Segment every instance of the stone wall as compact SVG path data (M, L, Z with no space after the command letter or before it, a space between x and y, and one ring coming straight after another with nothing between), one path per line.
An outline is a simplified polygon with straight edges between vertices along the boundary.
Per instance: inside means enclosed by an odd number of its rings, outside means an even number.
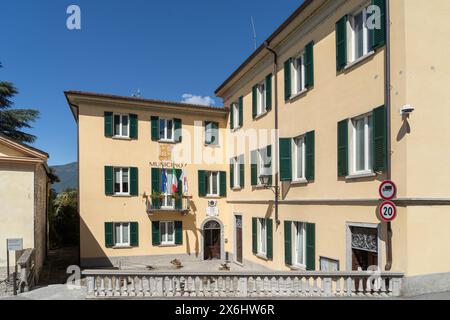
M46 245L47 236L46 238L47 228L47 175L43 165L37 165L35 169L35 178L34 182L35 186L34 193L35 208L34 223L34 232L36 255L36 261L37 275L42 268L46 255Z

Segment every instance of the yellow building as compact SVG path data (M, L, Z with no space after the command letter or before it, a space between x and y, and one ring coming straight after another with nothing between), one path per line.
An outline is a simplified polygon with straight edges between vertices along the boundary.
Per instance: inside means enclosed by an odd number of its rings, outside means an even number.
M372 266L405 273L404 292L413 293L450 289L450 251L448 227L450 223L449 167L441 164L447 155L450 111L446 106L450 94L443 86L450 81L450 65L446 56L450 49L450 42L437 40L448 37L450 4L447 0L428 2L417 0L332 0L307 0L217 89L216 94L224 100L225 109L218 109L148 100L74 92L65 93L78 123L80 175L81 255L83 262L103 261L114 265L114 257L142 257L158 255L189 255L196 258L225 257L225 251L234 262L251 267L261 266L273 270L365 270ZM148 201L166 201L167 197L160 197L159 167L164 159L186 169L191 199L183 198L181 209L173 210L168 206L148 209ZM396 220L389 224L382 222L378 214L380 200L378 189L383 180L393 180L399 190L394 201L398 208ZM220 134L218 145L204 144L206 131ZM179 144L189 155L186 162L172 160ZM219 153L213 162L193 158L209 152ZM160 132L168 139L166 126L174 129L168 142L157 138ZM124 177L129 183L127 192L116 182ZM117 241L119 234L129 236L128 241ZM182 140L178 142L176 132L181 126ZM164 158L167 144L174 147ZM201 147L191 147L196 140L201 140ZM423 17L431 17L424 28ZM190 211L182 211L189 200ZM273 196L279 188L279 199Z

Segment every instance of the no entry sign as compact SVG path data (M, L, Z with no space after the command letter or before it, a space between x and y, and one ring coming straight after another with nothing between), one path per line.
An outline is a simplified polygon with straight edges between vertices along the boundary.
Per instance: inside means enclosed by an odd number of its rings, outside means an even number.
M397 209L395 204L393 202L389 201L385 201L380 205L379 212L381 219L387 222L389 222L393 221L396 217L397 213Z
M379 190L379 194L382 199L387 200L391 200L395 198L397 191L396 185L391 181L385 181L380 185Z

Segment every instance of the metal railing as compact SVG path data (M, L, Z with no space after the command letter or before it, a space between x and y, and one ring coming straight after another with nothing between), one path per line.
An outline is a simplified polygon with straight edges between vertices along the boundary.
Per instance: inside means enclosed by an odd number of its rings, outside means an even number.
M109 297L190 297L194 298L217 297L247 298L294 297L395 297L400 296L403 274L388 272L384 273L356 272L256 272L251 273L233 272L191 272L185 273L169 272L107 270L84 270L83 274L87 281L88 297L92 298Z

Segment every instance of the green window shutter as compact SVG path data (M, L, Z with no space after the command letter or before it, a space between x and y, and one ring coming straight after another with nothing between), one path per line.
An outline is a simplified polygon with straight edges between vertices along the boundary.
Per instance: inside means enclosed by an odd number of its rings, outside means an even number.
M220 190L219 190L221 198L222 197L226 197L227 193L226 182L226 173L225 171L221 171L220 173L219 171L219 184Z
M232 103L230 106L230 129L233 130L234 130L234 108Z
M131 114L129 115L130 123L130 138L133 139L137 139L138 137L138 116L135 114Z
M130 170L130 195L134 196L138 196L139 193L138 188L139 181L138 176L138 168L134 167L131 167Z
M152 175L151 179L152 183L152 194L158 194L160 191L160 185L161 169L157 168L152 168L151 171L151 175ZM152 207L153 209L157 209L160 208L160 202L159 198L152 198Z
M292 58L289 58L284 64L284 81L285 101L289 100L291 96L292 92L291 83L291 74Z
M139 238L138 223L136 222L131 222L130 225L130 245L133 247L138 247L139 245Z
M207 134L206 134L208 130L208 127L211 122L209 121L204 121L204 126L205 138L205 142L204 140L205 145L209 145L213 143L212 142L207 140ZM212 133L211 136L212 138Z
M160 140L159 127L159 117L152 116L151 119L151 139L154 141L158 141Z
M371 39L372 37L372 49L375 50L376 48L384 46L386 42L386 1L384 0L372 0L372 5L377 6L380 8L380 12L381 28L379 29L375 28L369 31L372 33Z
M152 221L152 245L155 246L159 246L161 242L160 235L160 222L158 221Z
M182 221L175 221L175 244L178 245L182 245L183 243L183 236Z
M348 17L347 15L342 18L336 23L336 61L337 71L341 71L345 67L347 63L347 25Z
M230 189L233 189L234 185L234 174L235 176L234 167L234 162L233 164L234 160L232 159L230 159L230 178L229 176Z
M306 88L310 88L314 86L314 43L313 41L306 45L305 50L305 84Z
M252 218L252 251L255 255L256 254L258 249L257 238L257 218Z
M244 188L245 184L245 166L244 155L241 155L239 158L239 163L240 177L239 175L240 181L240 187L243 188Z
M388 154L387 147L387 115L385 106L381 106L373 110L373 144L372 142L373 148L373 168L375 172L385 172L387 167L387 158Z
M113 113L111 112L104 112L104 133L105 137L111 137L114 135L113 132Z
M174 119L174 138L175 142L182 142L182 120L180 119Z
M292 181L292 139L290 138L280 138L279 143L279 153L280 160L279 158L280 166L280 180L283 181Z
M243 125L243 98L241 95L238 100L238 121L239 127L242 127Z
M291 264L292 266L292 222L290 221L284 221L284 233L285 253L285 264L290 266Z
M258 185L257 166L257 152L256 150L251 152L251 185L254 186Z
M273 220L271 219L267 219L266 222L267 226L266 230L267 234L266 233L267 245L267 258L270 260L274 259L273 258Z
M305 161L306 169L305 167L306 179L309 181L313 181L315 178L315 133L316 132L312 131L306 134L305 145L306 145L305 156Z
M270 145L268 145L265 150L266 154L266 159L269 159L269 163L265 163L264 166L267 170L268 173L270 173L270 176L268 181L269 185L272 185L273 181L272 180L272 146Z
M315 224L311 223L307 223L306 226L306 267L308 271L315 271Z
M253 119L255 119L257 115L257 85L254 85L252 89L252 115Z
M337 146L338 150L337 149L338 157L338 177L344 177L348 175L348 119L338 122L338 130L337 134L338 138Z
M205 197L206 195L206 172L202 170L199 170L198 173L198 189L199 197Z
M105 225L105 247L110 248L114 246L114 242L113 227L113 223L109 222L105 222L104 227Z
M114 184L113 179L113 167L111 166L106 166L104 167L105 177L105 194L108 195L112 195L114 194L114 190L113 185Z
M272 109L272 74L267 75L265 81L266 93L266 110L268 111Z
M182 170L180 169L176 169L176 175L178 184L177 193L178 196L175 201L175 207L177 210L181 210L183 205L183 197L182 199L183 194L183 190L181 182L180 183L180 178L182 174Z

